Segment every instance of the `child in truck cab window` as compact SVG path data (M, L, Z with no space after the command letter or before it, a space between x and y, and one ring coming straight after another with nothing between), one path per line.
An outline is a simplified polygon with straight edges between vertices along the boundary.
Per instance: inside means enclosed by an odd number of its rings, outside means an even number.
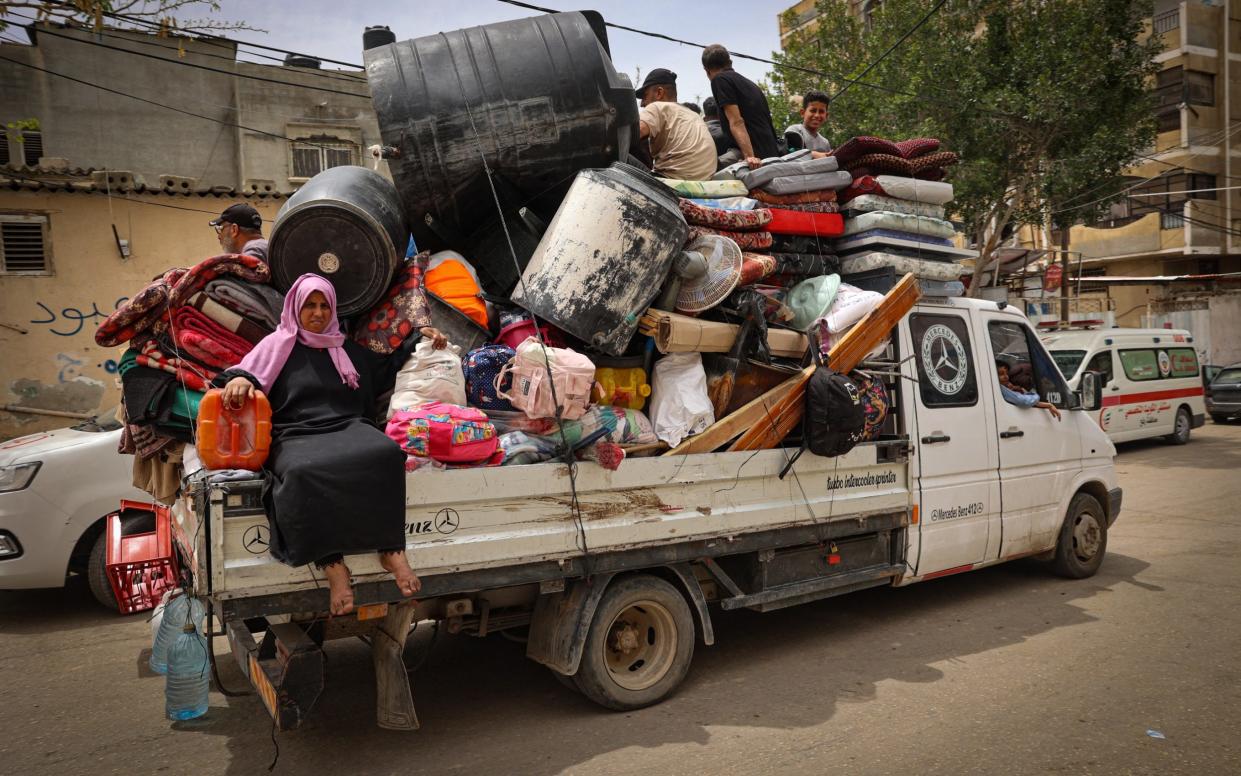
M1057 421L1061 418L1059 411L1054 405L1049 402L1041 400L1039 394L1025 389L1013 382L1010 376L1010 367L1006 362L996 359L997 374L1003 397L1006 401L1017 406L1046 409Z

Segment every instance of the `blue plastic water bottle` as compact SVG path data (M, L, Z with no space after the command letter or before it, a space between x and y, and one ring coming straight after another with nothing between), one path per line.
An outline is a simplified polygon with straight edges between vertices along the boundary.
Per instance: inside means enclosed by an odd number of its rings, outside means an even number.
M151 656L149 660L149 666L154 673L167 674L167 653L170 646L180 633L183 625L188 621L200 624L205 616L205 606L198 600L178 590L163 602L159 625L154 634Z
M166 716L173 720L185 720L199 717L207 713L210 675L206 638L199 633L196 621L186 621L168 649L166 687Z

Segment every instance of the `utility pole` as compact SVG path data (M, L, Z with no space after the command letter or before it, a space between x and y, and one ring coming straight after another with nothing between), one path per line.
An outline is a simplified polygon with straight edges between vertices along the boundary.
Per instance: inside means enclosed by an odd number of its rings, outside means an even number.
M1063 226L1061 230L1060 243L1061 278L1060 283L1060 321L1062 326L1068 326L1070 321L1070 306L1069 293L1070 283L1068 257L1069 256L1070 226Z

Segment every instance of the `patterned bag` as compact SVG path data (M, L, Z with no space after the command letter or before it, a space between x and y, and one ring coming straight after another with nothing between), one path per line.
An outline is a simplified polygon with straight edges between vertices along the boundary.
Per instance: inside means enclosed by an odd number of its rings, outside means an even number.
M875 441L879 436L890 409L891 403L886 387L882 381L864 373L855 371L851 376L858 388L863 406L864 422L862 437L862 441Z
M371 309L357 327L354 337L354 341L376 353L385 354L393 352L413 330L432 325L428 303L422 285L422 272L420 260L424 260L427 254L421 254L405 262L398 271L392 284L380 302Z
M487 344L469 352L463 362L462 367L465 376L467 404L488 411L516 412L515 408L509 400L498 395L501 392L507 392L511 387L511 378L501 382L497 390L496 380L505 366L517 355L513 348L500 344Z
M484 461L498 463L502 458L496 429L488 420L486 414L476 409L438 402L432 402L412 410L396 411L386 425L386 434L395 441L407 455L420 458L429 458L442 463L475 463Z

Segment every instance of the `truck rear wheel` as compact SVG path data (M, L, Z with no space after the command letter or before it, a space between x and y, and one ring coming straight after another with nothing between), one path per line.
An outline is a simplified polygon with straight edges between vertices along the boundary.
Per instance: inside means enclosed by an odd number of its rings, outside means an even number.
M574 680L579 690L594 702L611 709L626 710L641 708L663 700L680 684L688 671L694 648L695 634L692 613L681 593L667 581L651 575L638 575L618 579L604 592L590 626L579 669Z
M1072 500L1059 535L1052 567L1056 573L1067 578L1079 579L1093 576L1100 567L1106 551L1107 537L1107 519L1104 510L1094 497L1085 493L1078 493Z

